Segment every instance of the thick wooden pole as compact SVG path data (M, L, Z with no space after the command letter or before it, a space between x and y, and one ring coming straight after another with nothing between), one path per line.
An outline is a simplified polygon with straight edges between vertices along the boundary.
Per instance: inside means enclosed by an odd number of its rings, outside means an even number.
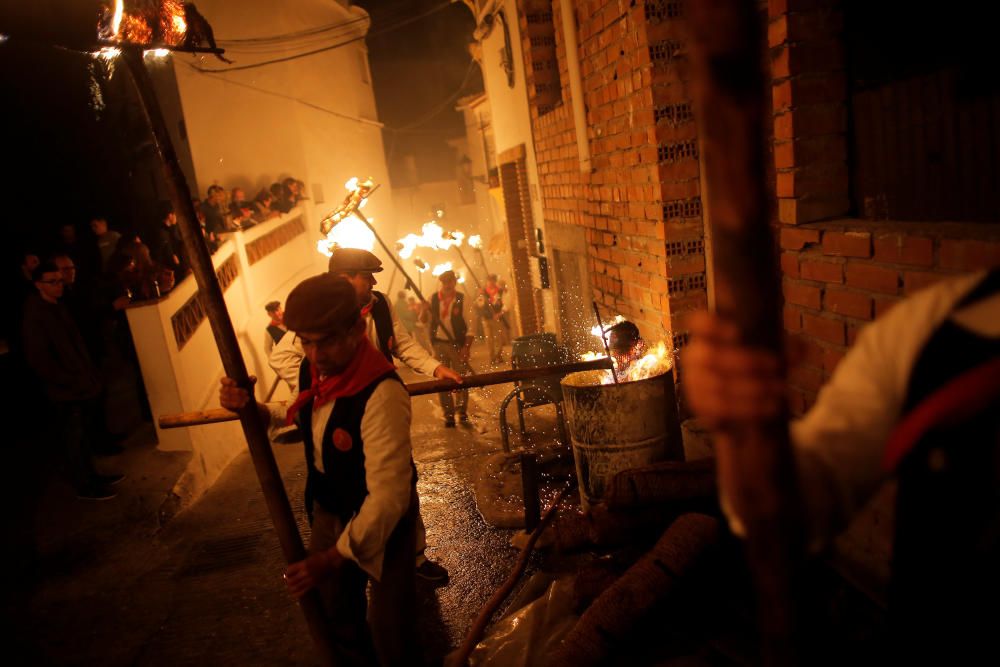
M782 342L779 277L768 203L764 113L769 111L765 97L763 22L754 0L691 0L689 6L697 120L701 138L704 181L712 235L717 313L738 325L745 343L781 354ZM768 665L791 665L804 663L800 574L804 554L802 526L788 435L787 414L767 423L755 424L740 432L719 433L716 451L720 486L745 526L747 554L755 585L764 662Z
M222 361L226 374L253 394L253 389L209 254L193 206L191 194L175 153L157 98L143 60L143 47L122 47L123 57L131 74L160 154L170 198L175 211L181 236ZM257 476L286 561L292 563L305 559L306 553L270 445L266 430L253 402L238 413ZM325 665L337 665L335 649L330 640L326 618L317 592L312 591L299 601L321 661Z
M407 282L412 287L415 294L422 303L429 308L430 305L423 295L421 290L417 286L410 278L395 255L386 244L373 226L361 212L359 209L352 213L367 226L372 232L378 242ZM453 337L446 328L440 328L439 331L444 334L449 341L457 344Z
M457 390L474 388L561 375L582 371L612 369L612 363L609 357L588 361L583 361L537 368L525 368L481 374L464 378L461 384L449 379L437 379L405 385L410 397ZM157 419L161 429L179 428L234 420L239 416L223 407L208 410L162 415Z

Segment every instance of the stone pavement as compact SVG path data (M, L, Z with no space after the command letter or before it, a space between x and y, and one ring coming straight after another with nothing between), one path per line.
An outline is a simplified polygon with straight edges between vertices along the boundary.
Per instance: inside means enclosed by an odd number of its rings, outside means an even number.
M44 490L37 502L28 559L32 567L18 575L2 606L10 643L26 664L81 665L186 665L203 664L300 665L314 662L302 614L286 596L281 579L283 560L247 453L239 456L216 483L196 504L161 527L157 511L189 455L156 450L148 423L128 439L125 455L102 460L103 467L128 472L115 500L83 503L42 464L37 467ZM510 571L517 553L507 545L512 532L487 526L477 510L472 490L486 456L501 450L496 408L510 386L473 390L471 408L474 428L445 429L436 396L415 397L413 439L423 517L428 528L428 556L449 568L451 583L439 589L421 588L421 631L427 655L440 657L459 644L476 613ZM275 446L275 455L304 537L308 532L302 505L305 469L300 443ZM529 411L529 429L552 426L545 407Z

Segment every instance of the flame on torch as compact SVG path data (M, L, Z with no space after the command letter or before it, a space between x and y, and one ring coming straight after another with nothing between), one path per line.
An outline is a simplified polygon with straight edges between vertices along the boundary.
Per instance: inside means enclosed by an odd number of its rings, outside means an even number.
M440 264L435 265L432 270L432 275L436 277L439 276L446 271L450 271L453 270L453 266L451 262L445 262Z
M473 235L468 238L468 245L473 248L477 250L482 249L482 240L480 235Z
M162 44L170 46L178 46L184 41L188 28L185 16L184 4L182 0L160 0L156 3L148 3L133 12L125 12L124 0L115 0L113 8L103 5L98 27L98 35L101 40L112 42L127 42L133 44Z
M431 221L423 224L421 235L409 234L397 242L403 247L399 250L400 258L408 259L417 247L441 250L447 250L461 245L465 237L464 233L458 231L446 233L442 227L435 222Z
M374 233L362 222L354 216L346 218L328 232L325 238L317 242L317 251L329 257L335 247L363 249L372 252L376 241Z

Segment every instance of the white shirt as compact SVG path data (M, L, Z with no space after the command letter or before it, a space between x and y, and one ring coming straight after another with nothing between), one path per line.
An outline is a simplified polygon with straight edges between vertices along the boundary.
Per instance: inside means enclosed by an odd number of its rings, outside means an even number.
M391 303L386 299L392 323L391 353L406 366L417 372L432 376L435 370L440 364L412 335L399 320ZM273 348L268 359L269 366L289 385L293 394L297 392L299 368L305 355L302 347L295 335L285 335ZM374 346L378 346L378 338L374 319L370 313L365 316L367 336Z
M901 415L913 366L930 337L949 316L957 303L985 277L984 271L942 281L897 304L879 320L864 328L827 383L820 391L815 404L804 417L790 425L790 434L811 543L816 546L835 536L878 489L889 473L881 466L885 443ZM1000 321L1000 302L977 307L979 318L969 318L964 309L952 316L951 320L982 335L997 336L996 326ZM726 497L721 502L735 534L746 533Z
M412 482L410 427L411 411L409 394L399 382L388 380L380 383L368 400L361 423L361 436L364 443L365 467L365 479L368 492L359 510L346 524L335 546L342 556L355 562L373 578L380 580L385 546L392 532L409 507ZM323 473L322 441L328 421L336 403L336 399L312 411L312 429L314 445L314 462L317 469ZM284 423L284 409L273 404L268 404L273 424L276 419Z

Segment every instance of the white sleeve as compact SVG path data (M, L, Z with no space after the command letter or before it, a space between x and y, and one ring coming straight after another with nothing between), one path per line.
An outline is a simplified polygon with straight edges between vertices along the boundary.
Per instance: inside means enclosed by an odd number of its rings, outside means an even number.
M270 333L266 331L264 339L264 346L265 358L269 359L274 346L274 342L273 338Z
M432 376L436 368L441 365L409 332L397 317L392 303L386 297L385 302L388 306L392 322L394 346L391 352L408 367L417 372Z
M305 354L303 349L298 341L298 337L291 332L287 332L274 346L268 359L269 366L275 371L277 375L289 385L293 395L298 393L299 369Z
M882 460L885 443L900 417L907 393L912 368L931 335L949 315L955 305L983 276L979 274L942 282L898 304L877 322L864 328L807 414L790 428L801 492L813 544L820 543L835 536L864 505L891 471L882 470Z
M409 508L412 486L410 426L411 420L410 397L401 383L390 379L382 382L369 398L361 424L361 436L364 443L365 465L365 479L368 493L358 512L345 526L336 547L343 556L354 561L376 580L380 579L385 546L393 530Z

